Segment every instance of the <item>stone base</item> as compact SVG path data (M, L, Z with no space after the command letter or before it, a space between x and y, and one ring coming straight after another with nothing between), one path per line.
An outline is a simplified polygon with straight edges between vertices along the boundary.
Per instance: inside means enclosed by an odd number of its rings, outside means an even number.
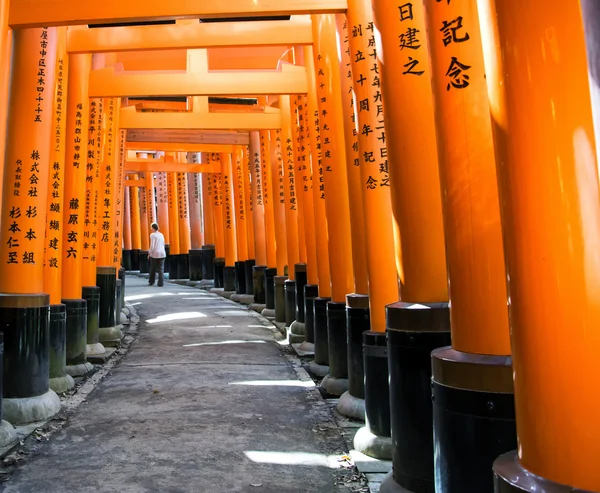
M335 396L341 396L348 391L349 385L348 379L343 379L331 377L330 375L325 376L320 385L327 394Z
M390 471L385 477L380 486L379 493L412 493L412 492L402 487L394 480L393 475L393 471Z
M322 365L318 364L313 361L312 361L308 364L307 369L307 371L311 374L317 377L324 377L328 375L329 373L329 366L325 365Z
M348 392L345 392L340 398L338 402L337 407L338 412L344 416L362 421L366 420L365 419L365 400L361 398L356 397L352 395Z
M248 307L252 310L260 314L261 314L263 310L264 310L266 305L265 304L253 303Z
M17 433L15 429L11 424L6 421L2 420L0 423L0 448L6 447L16 442L18 439Z
M107 351L106 350L102 343L96 343L94 344L87 344L86 349L86 354L88 361L91 356L93 356L100 355L105 353Z
M296 320L291 324L290 328L290 332L295 335L300 336L302 336L302 340L306 339L305 338L306 332L305 327L305 323L299 322Z
M122 325L129 325L130 323L130 321L127 315L122 312L119 315L119 323Z
M298 344L298 345L304 342L305 340L305 336L303 335L298 335L293 333L288 328L289 336L289 340L290 344Z
M195 287L199 285L201 281L187 281L186 286L191 287Z
M250 305L254 303L254 297L253 295L243 294L237 294L237 293L232 295L230 299L233 301L244 304L245 305Z
M88 352L87 358L88 362L92 364L96 364L100 365L105 364L108 360L115 352L117 348L105 348L105 353L90 355Z
M120 343L123 336L121 329L124 327L121 325L110 327L99 327L99 337L102 344L106 347L119 347Z
M209 290L211 292L209 293L215 294L221 296L223 296L224 290L223 288L213 288Z
M265 308L262 312L261 314L266 318L270 319L274 319L275 317L275 310L273 309Z
M67 374L63 376L49 379L49 385L50 389L54 391L55 393L60 394L65 392L71 389L75 386L75 382L72 376Z
M204 289L214 287L214 280L212 279L206 279L199 282L196 287Z
M355 435L353 445L356 450L371 457L382 460L391 460L393 449L391 437L381 437L372 433L368 426L366 426L359 429Z
M37 422L44 421L58 413L61 408L60 400L57 394L53 390L49 390L44 394L39 396L24 398L3 398L3 410L4 416L8 422L14 425L22 425Z
M231 299L231 296L236 294L236 292L234 291L222 291L221 296L225 297L223 298Z
M292 346L296 352L300 357L314 356L314 344L305 341L300 344L292 344Z
M86 375L92 371L94 367L91 363L87 362L82 364L72 365L67 365L65 368L65 372L69 375L73 377L81 377Z

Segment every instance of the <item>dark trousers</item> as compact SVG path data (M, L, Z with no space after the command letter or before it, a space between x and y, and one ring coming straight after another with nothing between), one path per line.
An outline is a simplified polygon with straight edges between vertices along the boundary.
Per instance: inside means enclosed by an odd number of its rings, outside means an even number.
M150 257L150 261L149 282L150 285L154 285L156 272L158 274L158 287L163 286L164 282L164 270L165 258L154 258Z

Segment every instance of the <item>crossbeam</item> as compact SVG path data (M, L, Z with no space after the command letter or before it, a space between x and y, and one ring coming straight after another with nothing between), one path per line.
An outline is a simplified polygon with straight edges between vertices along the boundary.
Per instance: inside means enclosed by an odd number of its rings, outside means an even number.
M144 142L126 142L126 149L141 152L155 152L159 151L168 152L196 152L219 153L234 153L234 145L210 144L170 143Z
M174 163L154 163L150 162L146 163L134 162L125 162L125 171L132 172L180 172L203 173L221 173L221 167L220 163L198 164Z
M161 73L151 74L127 74L123 72L116 74L113 67L103 69L91 71L89 79L89 96L93 98L106 97L173 96L231 96L241 94L280 95L281 94L303 94L307 92L307 78L297 71L247 72L226 71L222 72L170 74Z
M277 113L260 114L256 113L222 113L154 113L136 112L134 107L121 108L119 125L123 129L191 129L214 130L265 130L281 128L281 116Z
M273 16L302 15L317 13L341 13L347 10L347 0L229 0L225 1L197 0L103 0L99 1L83 0L10 0L9 24L14 28L134 22L176 19Z
M191 144L236 145L249 145L249 136L248 132L205 130L200 131L196 130L187 130L173 129L169 130L161 129L146 129L134 128L127 130L127 141L133 143L153 143L150 145L155 146L159 143L166 144L179 144L187 146ZM193 153L193 149L185 147L187 149L179 149L180 152L188 151Z
M67 51L71 53L91 53L157 50L190 49L221 47L266 46L290 46L311 44L313 39L310 18L306 16L297 16L288 21L277 21L202 23L166 25L109 27L100 29L68 29Z
M146 187L146 181L144 180L133 180L127 179L123 181L124 186L129 187Z

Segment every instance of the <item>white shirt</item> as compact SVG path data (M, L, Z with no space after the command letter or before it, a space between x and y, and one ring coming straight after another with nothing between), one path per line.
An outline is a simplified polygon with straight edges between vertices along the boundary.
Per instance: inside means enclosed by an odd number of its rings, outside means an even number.
M150 241L149 256L158 259L167 257L166 256L164 235L158 231L154 231L150 236Z

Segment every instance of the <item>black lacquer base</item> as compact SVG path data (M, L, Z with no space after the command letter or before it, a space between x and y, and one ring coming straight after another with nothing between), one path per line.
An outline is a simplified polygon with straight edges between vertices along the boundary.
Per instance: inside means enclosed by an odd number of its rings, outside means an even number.
M69 366L83 364L87 362L86 354L87 346L87 302L83 299L65 299L61 301L66 307L66 364Z
M213 263L214 267L214 288L224 288L224 276L225 258L215 258Z
M314 300L314 361L316 364L325 366L329 365L329 346L327 320L327 304L332 300L329 298L316 297Z
M100 290L99 319L99 327L111 327L115 326L116 296L116 285L117 277L115 269L111 267L99 267L97 272L96 283Z
M295 292L296 299L295 308L295 320L300 323L305 323L304 289L307 283L307 267L305 263L299 263L294 266L295 274L295 283L296 281Z
M246 293L246 276L245 261L239 261L235 263L235 288L236 294L242 295Z
M285 318L286 326L290 326L295 321L296 317L296 284L295 280L290 280L286 280L284 285L285 295Z
M214 279L214 261L216 257L215 245L204 245L202 248L203 252L202 257L202 279L210 280Z
M86 300L87 304L87 344L95 344L99 342L99 336L98 332L100 325L99 326L100 300L101 292L99 287L95 286L84 286L82 289L82 298ZM120 289L123 289L122 284Z
M245 261L245 265L246 271L245 273L246 277L246 294L253 295L254 293L254 280L253 269L256 264L254 259L250 259Z
M203 280L202 270L203 260L203 256L204 250L198 249L194 250L189 250L189 267L190 281L199 281Z
M273 310L275 309L275 290L274 279L277 274L277 268L267 268L265 271L265 299L266 309Z
M318 285L311 285L307 284L304 288L305 319L305 341L308 343L313 343L313 345L315 341L314 330L314 299L318 297Z
M253 266L253 292L255 303L260 304L266 304L266 295L265 274L266 266Z

